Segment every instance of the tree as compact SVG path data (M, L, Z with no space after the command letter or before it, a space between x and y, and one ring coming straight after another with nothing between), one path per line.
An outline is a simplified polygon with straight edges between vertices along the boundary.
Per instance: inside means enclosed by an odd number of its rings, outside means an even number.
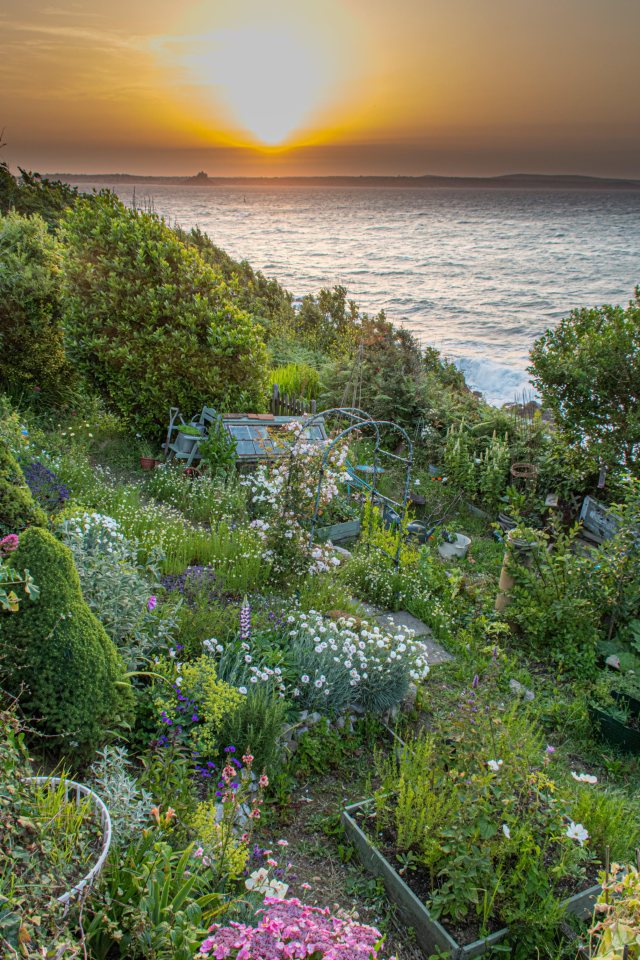
M7 217L0 216L0 383L13 394L32 395L35 388L48 399L60 399L61 394L72 378L72 372L66 361L63 342L59 244L48 232L44 220L38 215L27 217L12 212Z
M546 407L553 413L559 433L568 446L581 451L595 462L621 466L638 475L640 449L640 286L626 309L609 305L575 310L554 329L547 330L534 344L529 371Z
M63 292L66 350L88 381L134 426L149 434L166 423L169 406L177 406L189 416L205 404L224 410L253 410L263 402L267 386L266 352L261 325L238 304L234 288L226 282L219 269L205 261L194 245L188 245L156 215L125 207L112 193L79 200L60 228L65 247Z

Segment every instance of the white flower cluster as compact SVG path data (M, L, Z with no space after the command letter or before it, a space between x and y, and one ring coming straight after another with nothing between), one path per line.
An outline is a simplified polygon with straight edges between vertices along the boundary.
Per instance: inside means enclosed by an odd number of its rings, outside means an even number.
M395 633L384 632L379 626L352 618L341 618L337 621L327 620L318 612L289 616L289 654L292 658L296 677L294 693L303 706L321 708L324 700L324 710L337 711L354 705L371 712L383 712L399 702L405 694L410 680L421 682L429 672L426 647L406 627Z

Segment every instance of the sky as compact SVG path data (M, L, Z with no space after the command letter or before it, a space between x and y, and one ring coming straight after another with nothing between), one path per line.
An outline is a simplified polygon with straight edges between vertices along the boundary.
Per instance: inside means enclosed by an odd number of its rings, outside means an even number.
M205 170L210 176L335 175L424 175L482 176L512 173L565 173L640 178L640 0L232 0L51 0L2 0L0 7L0 126L7 144L0 156L11 165L44 172L128 173L182 176Z

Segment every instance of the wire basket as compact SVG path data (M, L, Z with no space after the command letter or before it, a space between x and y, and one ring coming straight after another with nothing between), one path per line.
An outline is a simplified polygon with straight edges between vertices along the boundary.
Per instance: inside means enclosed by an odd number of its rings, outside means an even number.
M57 898L58 902L68 906L72 900L85 896L102 870L108 856L112 840L112 826L109 811L103 801L96 793L86 786L75 781L64 778L52 777L29 777L24 780L39 785L54 787L63 783L65 787L65 793L67 801L71 801L75 795L75 801L77 805L83 800L89 799L95 811L99 813L102 832L102 839L99 856L91 870L77 883L69 890Z

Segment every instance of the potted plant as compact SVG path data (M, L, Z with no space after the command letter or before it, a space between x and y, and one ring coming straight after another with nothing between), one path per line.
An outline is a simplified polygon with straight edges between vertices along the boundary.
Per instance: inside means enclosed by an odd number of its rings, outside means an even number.
M200 441L198 452L203 462L213 475L227 475L236 467L236 442L225 429L221 419L218 419L210 428L207 438Z
M452 533L443 528L440 532L438 547L438 552L442 559L463 559L466 555L472 540L463 534L459 533Z
M154 450L151 444L147 442L140 445L140 467L144 470L150 470L154 469L158 462L154 454Z
M177 432L173 447L175 452L187 456L192 453L194 447L198 446L205 433L205 428L194 424L182 424L177 427ZM198 453L194 454L197 458Z

